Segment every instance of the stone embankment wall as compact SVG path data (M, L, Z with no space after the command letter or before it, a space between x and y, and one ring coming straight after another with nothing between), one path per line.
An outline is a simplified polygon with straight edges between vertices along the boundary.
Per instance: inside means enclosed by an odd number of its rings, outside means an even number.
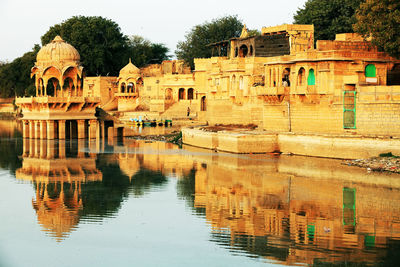
M14 111L14 107L13 102L14 98L0 98L0 113L13 113Z
M212 132L199 129L183 128L182 133L183 143L189 145L220 151L236 153L266 153L279 152L287 154L291 154L331 158L350 159L367 158L377 156L382 153L392 152L394 154L400 154L400 139L396 138L380 138L344 135L335 135L298 134L288 133L244 132L232 132L226 131Z

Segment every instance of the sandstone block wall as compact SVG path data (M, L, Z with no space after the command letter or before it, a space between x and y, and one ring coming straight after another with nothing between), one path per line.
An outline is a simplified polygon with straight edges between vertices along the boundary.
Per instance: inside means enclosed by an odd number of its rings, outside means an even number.
M262 105L258 104L247 103L243 104L235 104L228 100L222 99L220 100L211 100L207 106L207 110L206 119L210 125L221 124L240 124L245 125L249 124L262 125L262 116L263 112Z

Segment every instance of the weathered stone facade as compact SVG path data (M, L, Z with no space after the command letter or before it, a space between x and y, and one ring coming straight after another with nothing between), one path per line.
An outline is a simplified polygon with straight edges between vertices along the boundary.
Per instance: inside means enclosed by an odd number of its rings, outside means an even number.
M84 77L82 90L82 68L79 64L79 53L59 37L39 51L37 63L32 70L36 82L37 94L35 98L19 98L16 103L23 108L24 117L32 121L43 119L43 110L50 107L48 119L62 119L63 115L87 120L94 119L94 109L97 105L107 111L117 111L121 113L144 112L160 117L186 117L186 112L211 125L220 124L254 124L260 129L277 133L291 132L298 134L353 134L368 136L400 137L400 61L386 55L355 34L338 34L335 41L318 40L314 49L314 25L283 25L263 28L260 36L249 36L245 27L240 37L209 45L217 49L219 57L195 59L194 73L179 60L166 61L139 69L130 62L120 71L119 77ZM28 127L34 133L39 124L34 122ZM57 57L48 51L63 51ZM49 97L48 87L54 89ZM37 112L41 109L40 119Z
M211 124L254 124L267 131L282 132L332 134L356 134L372 136L380 135L400 137L400 84L395 74L400 67L400 61L390 57L372 47L370 43L363 40L355 34L338 34L335 41L317 41L315 49L313 43L313 28L306 25L284 25L262 29L262 36L231 39L231 51L229 57L214 57L207 59L195 59L195 78L198 95L207 100L206 112L202 116ZM251 48L243 48L244 44L251 47L259 38L275 36L285 35L290 46L290 54L282 55L285 49L275 51L280 56L273 56L272 52L263 56L257 56L256 45L252 55L235 51L238 47L251 52ZM296 31L300 32L296 37Z

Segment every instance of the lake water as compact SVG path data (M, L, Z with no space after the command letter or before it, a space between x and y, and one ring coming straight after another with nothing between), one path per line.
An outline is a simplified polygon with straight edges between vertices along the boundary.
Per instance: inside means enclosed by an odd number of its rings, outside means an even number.
M79 141L54 141L23 139L15 122L2 122L0 128L0 266L236 266L308 265L323 266L341 265L350 266L398 266L400 262L400 175L369 172L363 169L343 165L339 160L291 156L224 154L185 146L181 148L168 143L141 141L125 138L121 140Z

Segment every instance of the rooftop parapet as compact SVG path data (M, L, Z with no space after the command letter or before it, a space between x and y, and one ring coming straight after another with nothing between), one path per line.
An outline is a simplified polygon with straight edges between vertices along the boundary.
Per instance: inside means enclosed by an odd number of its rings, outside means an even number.
M285 24L281 25L268 27L263 27L261 31L262 35L266 35L279 34L285 32L290 33L288 34L293 34L297 32L309 32L314 33L314 25L294 24Z

